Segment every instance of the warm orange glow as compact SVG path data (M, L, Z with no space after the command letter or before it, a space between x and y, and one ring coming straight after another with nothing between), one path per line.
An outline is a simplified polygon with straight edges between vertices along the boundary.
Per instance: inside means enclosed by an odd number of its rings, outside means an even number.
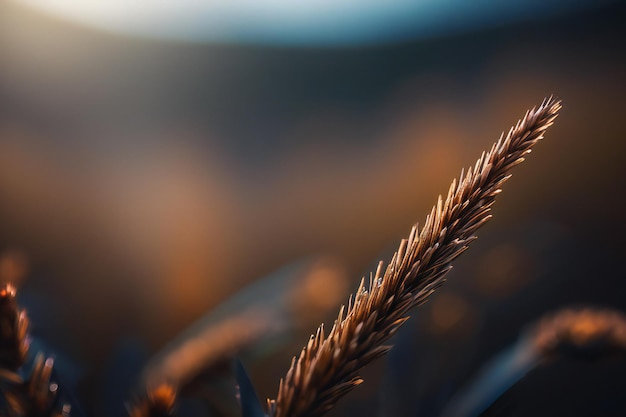
M617 311L606 310L581 309L583 310L564 310L544 319L538 324L533 336L537 347L544 352L550 352L564 344L571 344L583 349L590 345L595 345L626 350L626 317Z
M3 286L0 290L0 298L13 297L15 297L16 293L16 289L12 284L8 283Z
M577 344L582 344L590 341L590 339L599 334L606 332L606 327L603 321L593 317L587 316L581 317L571 325L570 332L572 340Z
M166 384L162 384L153 389L149 394L152 402L158 407L165 409L169 409L173 408L176 400L176 391L173 386Z

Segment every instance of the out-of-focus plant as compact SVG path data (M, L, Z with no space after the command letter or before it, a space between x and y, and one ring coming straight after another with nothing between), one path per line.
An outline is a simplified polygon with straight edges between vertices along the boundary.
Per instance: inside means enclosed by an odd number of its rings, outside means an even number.
M545 316L523 333L516 343L499 354L487 363L483 367L474 379L451 399L441 415L445 417L477 417L489 407L506 391L532 370L560 356L571 356L579 358L594 359L616 353L626 354L626 316L615 310L586 308L576 309L568 308Z
M16 299L16 288L11 284L4 284L0 290L0 405L1 415L9 417L35 416L68 417L71 407L67 402L59 404L56 400L58 384L51 380L54 364L54 360L50 357L44 359L44 355L38 352L30 369L24 369L29 355L30 342L28 333L29 321L25 310L18 307Z

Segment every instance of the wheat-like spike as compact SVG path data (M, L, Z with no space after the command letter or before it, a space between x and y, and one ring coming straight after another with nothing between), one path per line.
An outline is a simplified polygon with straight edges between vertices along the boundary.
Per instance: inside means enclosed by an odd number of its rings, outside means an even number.
M466 250L477 229L490 219L490 209L502 185L510 176L510 169L520 163L542 137L546 129L551 126L561 107L560 101L551 97L544 100L538 108L528 111L522 119L495 143L487 153L483 153L474 166L462 172L458 182L453 181L445 200L439 198L420 231L414 226L408 239L403 241L384 271L382 262L366 286L363 280L356 293L350 297L347 310L342 306L338 317L328 335L320 328L303 349L299 357L294 359L286 376L280 383L277 398L268 402L270 417L309 417L320 416L334 406L337 400L363 381L356 374L359 369L388 351L390 347L383 345L407 319L407 314L410 309L424 302L443 282L453 260Z

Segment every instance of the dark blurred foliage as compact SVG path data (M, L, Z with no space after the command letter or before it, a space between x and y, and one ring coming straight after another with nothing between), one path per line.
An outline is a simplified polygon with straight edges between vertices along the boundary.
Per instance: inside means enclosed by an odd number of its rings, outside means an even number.
M619 1L598 7L434 38L358 47L283 47L155 41L99 32L37 14L11 3L0 3L0 216L1 280L21 281L21 301L30 312L34 336L73 364L66 367L81 375L78 392L89 414L137 376L142 361L207 311L248 284L296 258L321 253L343 261L355 287L358 278L388 256L415 221L422 221L439 193L528 108L552 93L562 98L564 107L556 125L508 184L478 242L457 262L446 286L408 322L392 356L363 371L366 382L328 415L436 415L455 390L467 384L480 365L513 341L528 322L565 305L601 305L626 311L625 236L626 128L623 115L626 96L625 5ZM487 415L625 415L626 407L619 390L626 384L626 361L618 358L589 364L562 360L532 372L495 404ZM302 329L287 345L247 366L260 398L275 395L280 377L316 325ZM113 377L113 351L132 362ZM386 384L396 384L397 399L385 401ZM333 313L317 317L329 321Z

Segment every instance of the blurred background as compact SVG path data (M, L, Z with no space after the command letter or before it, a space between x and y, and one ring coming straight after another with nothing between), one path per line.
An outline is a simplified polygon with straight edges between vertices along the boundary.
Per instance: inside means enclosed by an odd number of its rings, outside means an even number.
M108 413L108 404L125 400L114 396L110 364L134 356L123 380L133 380L146 360L195 321L247 287L286 265L301 265L306 282L296 285L264 286L284 295L289 333L245 362L261 398L276 396L279 379L320 322L331 324L340 304L380 259L388 260L414 222L422 222L439 193L530 108L552 93L563 100L562 114L530 158L514 172L477 242L456 264L447 284L406 324L395 353L363 371L366 382L328 415L398 416L437 415L453 393L468 383L484 361L514 342L528 323L565 306L588 305L626 309L625 240L626 127L623 116L626 93L625 4L618 1L413 1L197 2L99 2L17 0L0 2L0 280L17 282L33 323L33 336L69 364L85 412L96 417ZM626 383L626 361L613 358L594 365L558 361L533 372L492 407L491 415L625 415L626 403L620 395ZM395 387L396 398L385 398L384 385Z

